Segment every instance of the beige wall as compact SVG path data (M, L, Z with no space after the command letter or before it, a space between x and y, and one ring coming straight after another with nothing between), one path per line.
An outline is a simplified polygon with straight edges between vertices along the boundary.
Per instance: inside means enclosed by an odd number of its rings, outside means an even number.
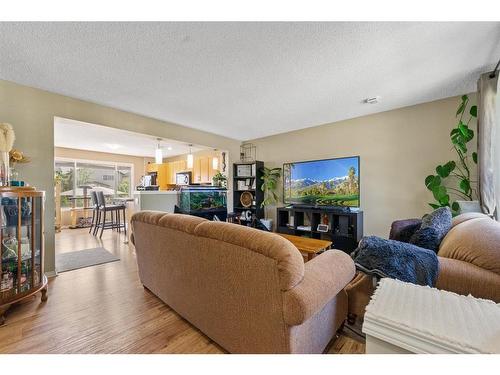
M145 173L145 165L149 162L154 162L154 158L140 157L134 156L100 152L58 147L55 148L55 158L65 158L109 162L133 164L134 173L132 187L132 191L139 183L141 178Z
M455 158L449 138L450 131L458 123L455 114L460 98L455 97L391 111L254 140L250 141L257 146L257 158L265 162L267 166L282 166L283 162L299 161L359 155L361 159L360 171L361 193L361 207L364 212L364 234L387 237L391 222L401 218L420 217L431 209L426 203L433 201L432 194L425 188L424 181L425 177L433 172L437 165ZM275 207L267 210L268 217L275 218ZM475 96L470 97L475 101Z
M24 166L21 172L22 177L32 185L46 191L45 234L46 264L46 271L50 272L55 270L54 233L54 201L53 197L54 155L54 116L62 117L146 134L156 137L174 139L182 142L206 145L215 148L229 150L229 157L239 154L239 142L232 139L170 123L91 103L6 81L0 79L0 121L11 123L15 130L17 139L14 146L24 151L31 157L32 162ZM227 201L232 202L232 198L230 194Z

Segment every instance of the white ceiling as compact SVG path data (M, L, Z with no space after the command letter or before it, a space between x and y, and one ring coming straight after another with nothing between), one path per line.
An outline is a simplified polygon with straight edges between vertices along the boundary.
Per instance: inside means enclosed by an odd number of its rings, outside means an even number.
M62 118L55 118L54 125L54 143L56 147L61 147L92 151L120 154L144 157L155 157L155 152L158 142L155 137L113 128ZM164 159L165 158L189 153L190 148L189 145L170 139L162 139L160 143ZM203 146L196 145L191 148L193 153L208 148Z
M259 23L108 23L0 23L0 78L242 140L255 138L360 116L474 91L479 73L492 69L500 55L500 23L358 23L291 23L287 22ZM362 104L364 98L381 95L380 104Z

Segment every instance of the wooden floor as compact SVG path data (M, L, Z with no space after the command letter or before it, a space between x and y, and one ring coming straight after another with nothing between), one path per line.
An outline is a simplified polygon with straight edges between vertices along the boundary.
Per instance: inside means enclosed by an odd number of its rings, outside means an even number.
M39 295L13 306L7 313L5 326L0 327L0 353L224 353L223 349L178 315L150 292L143 288L138 278L134 248L124 243L124 235L109 231L104 232L102 241L88 234L86 229L71 230L67 229L56 235L56 254L101 246L120 257L120 261L63 273L49 281L49 297L47 303L41 303ZM364 353L365 345L348 334L342 334L329 346L328 353Z

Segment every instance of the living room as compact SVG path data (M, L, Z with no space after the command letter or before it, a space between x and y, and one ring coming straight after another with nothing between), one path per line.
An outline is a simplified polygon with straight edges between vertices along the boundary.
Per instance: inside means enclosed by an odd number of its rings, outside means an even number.
M500 228L497 211L500 201L498 78L500 21L475 22L91 22L10 22L0 22L0 118L4 156L0 165L2 205L2 268L0 352L4 354L131 354L162 353L331 354L333 362L342 354L433 354L500 353ZM455 321L437 317L453 313Z

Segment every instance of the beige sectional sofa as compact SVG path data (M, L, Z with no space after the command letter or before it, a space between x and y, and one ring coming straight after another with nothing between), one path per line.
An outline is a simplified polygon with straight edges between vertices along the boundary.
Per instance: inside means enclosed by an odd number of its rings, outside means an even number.
M500 304L500 223L483 214L477 213L465 213L453 218L452 227L441 243L438 251L439 271L436 288L453 292L464 295L472 295L477 298L490 299ZM352 324L356 318L362 318L366 308L375 289L372 278L359 272L346 289L349 297L349 320Z
M347 295L343 288L354 278L355 268L350 257L342 251L329 250L305 264L299 251L288 241L277 235L234 224L213 222L192 216L143 211L132 216L132 241L135 246L140 278L144 286L226 350L233 353L321 353L343 323L347 314Z

